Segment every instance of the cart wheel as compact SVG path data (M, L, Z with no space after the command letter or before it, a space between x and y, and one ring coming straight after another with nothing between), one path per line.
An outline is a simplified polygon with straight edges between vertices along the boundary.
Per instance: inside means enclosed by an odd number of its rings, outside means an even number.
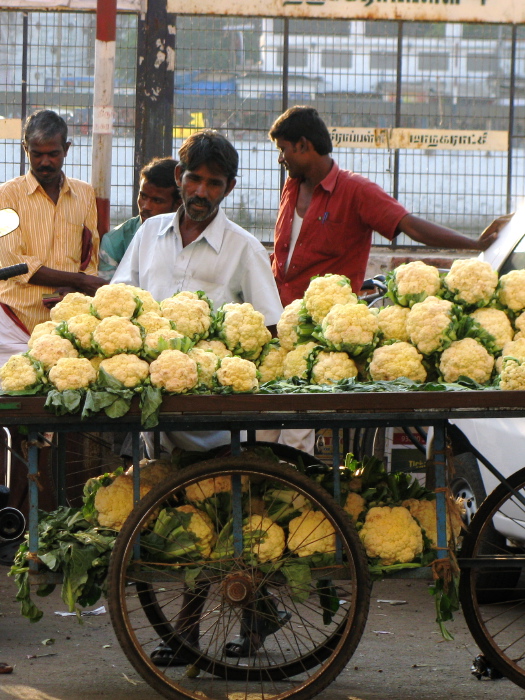
M115 632L126 655L134 667L153 688L168 698L208 698L212 700L253 697L294 698L306 700L316 695L337 677L355 651L366 623L370 594L370 584L366 555L351 521L326 490L286 465L248 455L215 459L186 468L143 498L124 525L116 541L109 568L108 603ZM282 572L300 564L300 558L286 550L276 562L257 563L246 548L242 556L223 555L213 559L195 561L178 559L176 564L160 564L150 560L145 544L148 524L160 509L184 503L186 488L203 480L227 478L233 483L233 498L220 498L221 510L211 514L217 523L239 520L235 504L235 483L242 482L243 518L256 514L262 492L269 487L294 490L306 498L308 505L325 516L337 534L336 554L332 553L330 567L311 570L313 581L306 581L303 595L299 595ZM260 647L249 656L234 658L225 655L225 645L239 635L241 623L248 634L254 634L260 626L273 625L277 632L268 635ZM159 644L159 637L183 660L183 665L160 668L151 663L150 654ZM203 567L191 590L186 584L198 567ZM315 540L317 524L307 533ZM141 531L143 535L142 549L137 539Z
M525 505L504 484L500 484L486 499L478 509L464 537L460 555L460 598L466 621L475 640L482 652L492 664L514 683L525 688L525 583L521 575L525 572ZM525 497L525 468L508 478L509 486L517 493Z

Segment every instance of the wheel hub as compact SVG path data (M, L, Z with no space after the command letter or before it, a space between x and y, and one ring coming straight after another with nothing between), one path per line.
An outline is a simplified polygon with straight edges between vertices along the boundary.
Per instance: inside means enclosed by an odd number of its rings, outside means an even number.
M253 580L248 576L244 574L231 574L225 579L223 586L223 596L228 603L235 606L244 606L254 599L254 595L255 589Z

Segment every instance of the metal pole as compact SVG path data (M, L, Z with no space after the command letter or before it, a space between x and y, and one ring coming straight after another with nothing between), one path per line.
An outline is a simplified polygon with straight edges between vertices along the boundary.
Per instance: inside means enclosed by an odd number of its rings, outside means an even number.
M516 65L517 24L512 25L511 54L510 84L509 103L508 147L507 172L507 181L506 212L509 213L512 211L512 167L513 147L514 125L515 101Z
M402 89L402 63L403 41L403 22L399 20L398 25L397 48L396 86L396 99L395 122L394 126L398 129L401 125L401 111ZM399 195L399 150L396 148L394 156L394 169L393 192L393 196L396 200Z
M283 114L288 108L289 78L289 18L285 17L283 21L284 25L283 30L283 55L282 94L282 102L281 106ZM280 180L280 189L282 193L286 178L286 171L283 165L281 165Z
M116 0L97 0L97 11L95 57L93 111L92 154L92 184L95 190L97 202L98 222L98 230L100 235L106 233L110 227L111 152L112 151L114 83L116 40Z
M28 12L23 12L22 37L22 57L21 92L21 121L24 125L27 115L27 82L28 60ZM25 151L22 143L20 149L20 175L25 175Z

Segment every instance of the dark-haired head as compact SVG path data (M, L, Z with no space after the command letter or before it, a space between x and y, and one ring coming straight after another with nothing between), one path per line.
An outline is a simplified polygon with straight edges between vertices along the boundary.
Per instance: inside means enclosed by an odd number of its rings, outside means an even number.
M227 178L228 183L235 179L238 170L239 156L233 145L221 134L217 131L212 129L206 129L191 135L182 145L179 150L179 166L182 174L186 171L194 171L204 164L211 170L218 172Z
M68 128L64 119L52 110L43 109L36 112L30 115L25 122L23 132L23 140L24 146L27 146L30 140L34 140L42 143L53 139L60 135L64 149L67 146Z
M280 138L295 145L302 137L310 141L316 152L320 155L326 155L332 152L332 141L326 125L319 115L316 109L308 106L295 106L290 108L276 119L269 132L269 137L274 141Z

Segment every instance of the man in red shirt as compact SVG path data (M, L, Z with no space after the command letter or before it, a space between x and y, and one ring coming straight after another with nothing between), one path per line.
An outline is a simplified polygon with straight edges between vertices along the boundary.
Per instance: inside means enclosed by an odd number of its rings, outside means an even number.
M331 157L332 143L327 127L315 109L307 106L296 106L289 109L276 120L268 133L279 150L278 162L287 168L288 177L283 190L275 231L275 243L272 266L283 306L303 296L312 276L330 273L345 274L351 281L353 290L358 294L364 279L374 230L392 241L401 231L415 241L432 247L456 249L485 250L497 235L497 228L490 227L475 241L452 230L412 215L400 204L377 185L361 175L340 169Z

